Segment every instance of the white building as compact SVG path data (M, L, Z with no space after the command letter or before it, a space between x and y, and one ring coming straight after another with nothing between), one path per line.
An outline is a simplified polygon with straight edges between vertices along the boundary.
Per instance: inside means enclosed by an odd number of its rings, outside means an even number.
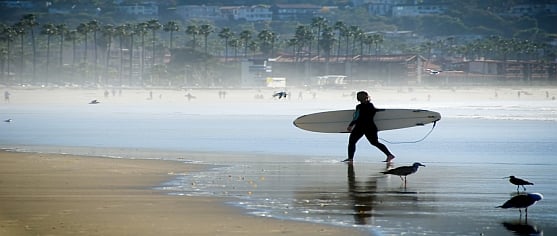
M436 5L423 4L419 5L398 5L393 7L392 10L392 15L396 17L401 16L410 16L431 15L435 15L444 13L447 9L447 5Z
M142 3L126 5L120 5L118 6L118 10L122 12L130 15L151 16L158 16L158 12L159 8L157 3L155 2L146 2Z
M234 6L222 7L220 8L223 15L226 15L229 19L238 20L244 20L249 22L264 21L272 21L272 12L269 6L263 5L255 5L253 6Z
M220 7L216 6L196 5L183 5L176 7L176 13L184 19L188 20L189 19L196 19L217 20L221 20L226 18L222 13Z

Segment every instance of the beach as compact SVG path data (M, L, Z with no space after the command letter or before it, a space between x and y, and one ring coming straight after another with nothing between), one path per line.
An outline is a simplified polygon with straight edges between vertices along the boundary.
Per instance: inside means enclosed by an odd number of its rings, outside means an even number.
M258 217L242 214L241 210L224 204L225 199L210 197L179 197L164 194L152 188L178 175L187 174L205 167L173 161L119 159L52 154L22 153L2 151L0 155L0 235L16 236L21 235L358 235L363 233L355 229Z
M10 89L11 99L0 106L1 119L10 121L0 123L0 148L12 151L1 153L2 206L0 234L59 235L65 232L99 235L157 234L168 235L263 235L267 234L302 235L474 235L557 234L557 183L553 177L557 162L554 158L557 147L557 89L553 87L518 86L514 87L465 87L461 88L433 87L368 87L375 105L380 108L426 109L441 112L442 119L434 125L380 132L379 137L397 157L391 165L385 165L383 155L363 139L358 143L354 165L340 163L346 156L347 134L326 134L303 131L293 126L292 122L297 116L320 111L350 109L356 105L352 90L291 88L286 99L272 98L275 89L227 89L226 97L219 97L219 89L164 90L160 89L78 89ZM519 192L540 192L545 197L529 209L528 220L515 209L495 208L516 194L516 187L507 181L511 174L536 183ZM384 175L382 171L419 162L426 166L408 177L408 186L403 186L399 177ZM89 104L94 99L100 103Z

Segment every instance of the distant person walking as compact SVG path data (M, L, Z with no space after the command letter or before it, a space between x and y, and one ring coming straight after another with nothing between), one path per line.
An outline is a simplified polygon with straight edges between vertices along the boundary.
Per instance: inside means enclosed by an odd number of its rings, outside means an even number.
M11 95L9 91L5 91L4 96L5 102L8 103L10 102L10 97Z
M391 162L395 157L384 144L380 143L378 139L378 129L373 120L377 110L371 102L368 93L364 91L361 91L356 94L357 100L361 103L356 106L356 109L353 119L347 128L350 133L348 147L348 158L342 162L352 162L356 149L356 144L361 137L365 135L369 142L383 152L387 156L385 162Z

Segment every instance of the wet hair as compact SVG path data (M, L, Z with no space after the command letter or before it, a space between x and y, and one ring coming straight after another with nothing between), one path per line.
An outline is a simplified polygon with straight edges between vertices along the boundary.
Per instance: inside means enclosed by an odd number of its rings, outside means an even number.
M361 102L365 100L364 99L368 98L369 96L367 92L365 91L359 91L356 95L357 100Z

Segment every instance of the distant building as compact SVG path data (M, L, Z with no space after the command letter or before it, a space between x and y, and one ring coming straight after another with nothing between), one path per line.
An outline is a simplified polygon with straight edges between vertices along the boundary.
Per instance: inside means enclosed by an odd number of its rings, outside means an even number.
M250 22L265 21L271 21L273 14L269 6L263 5L256 5L252 6L229 6L220 8L222 14L228 17L228 19L237 20L242 20Z
M182 5L176 7L176 13L181 17L186 20L191 19L196 19L217 20L221 20L226 19L222 13L220 7L216 6L196 5Z
M363 4L364 2L367 9L367 11L370 15L387 16L391 16L393 11L393 7L404 2L403 0L369 0L365 1L361 1Z
M158 16L158 14L159 8L157 3L155 2L145 2L143 3L130 4L128 5L124 4L117 6L117 9L121 12L125 13L126 14L140 16Z
M419 5L397 5L392 8L392 16L398 17L405 16L411 16L432 15L436 15L444 13L448 8L447 5L427 4L421 4Z
M535 16L541 14L553 14L557 13L557 4L537 4L531 3L533 4L519 4L511 7L506 15L511 16L517 17L526 16Z
M15 8L28 9L32 9L34 6L33 2L31 1L0 1L0 7L9 8Z
M308 20L314 17L314 15L319 14L321 10L320 6L309 4L276 4L271 7L271 11L273 12L273 20L289 21L304 20Z

